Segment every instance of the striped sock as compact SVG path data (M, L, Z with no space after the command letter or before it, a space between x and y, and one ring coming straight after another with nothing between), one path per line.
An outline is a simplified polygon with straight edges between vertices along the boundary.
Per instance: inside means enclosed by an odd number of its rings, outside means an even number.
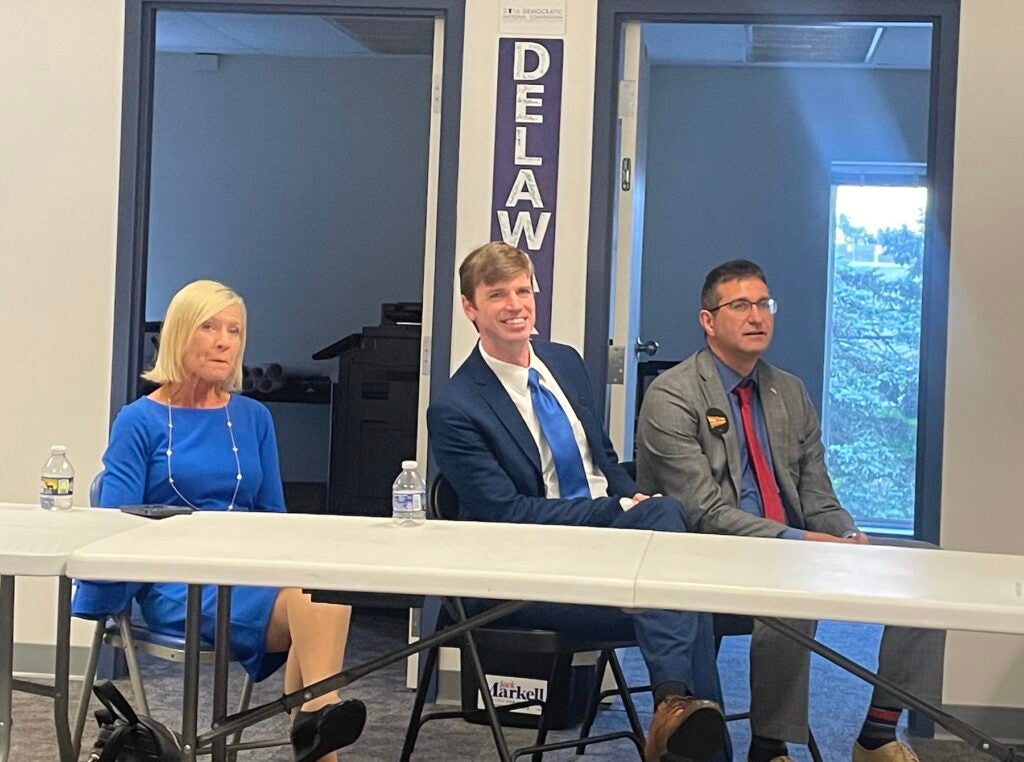
M869 709L857 741L863 747L870 750L876 749L886 744L896 740L896 729L901 713L901 709L871 705Z

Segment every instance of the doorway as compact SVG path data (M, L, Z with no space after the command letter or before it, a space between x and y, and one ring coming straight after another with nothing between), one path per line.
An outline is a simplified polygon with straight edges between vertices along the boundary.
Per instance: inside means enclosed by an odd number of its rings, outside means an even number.
M846 469L844 502L864 525L937 540L942 403L918 394L918 389L941 390L944 369L949 213L951 186L953 92L943 87L955 78L955 21L929 2L910 15L912 3L902 3L899 15L859 3L855 18L845 4L779 3L779 15L752 14L743 2L716 4L716 13L701 13L700 3L677 3L678 12L645 13L645 3L610 2L599 20L599 47L613 45L611 70L599 71L593 166L609 166L614 186L596 170L592 193L591 282L606 284L606 293L588 292L587 361L597 378L607 375L608 427L625 458L631 457L633 425L644 386L659 370L681 361L704 343L696 318L704 273L731 258L750 258L763 266L781 310L769 361L801 377L825 419L831 469ZM915 323L917 332L896 342L913 348L912 384L886 390L836 389L851 379L840 363L827 362L850 336L836 334L850 303L834 300L837 272L834 255L836 172L857 167L877 174L857 182L870 183L882 177L881 167L916 167L912 183L928 189L925 215L905 221L920 239L923 265L917 276L916 314L896 321ZM890 394L892 406L875 417L900 413L902 426L875 426L884 436L896 435L913 484L896 517L885 513L878 500L858 501L865 488L882 483L889 459L853 456L839 416L850 411L827 401L848 398L850 392L864 394L866 408ZM858 278L886 286L903 266L879 247L880 263L853 266ZM621 369L607 366L608 358L621 359ZM611 77L616 86L604 93L605 77ZM657 356L643 356L658 344Z
M463 3L444 0L367 6L345 0L311 6L293 1L255 6L240 2L128 2L127 9L125 102L112 401L112 413L146 390L138 382L158 322L172 294L183 284L200 277L223 280L246 298L250 314L247 392L270 406L277 426L287 501L317 512L325 507L336 418L331 398L341 398L338 359L313 359L317 351L379 327L418 323L401 373L403 404L412 420L401 422L403 458L426 461L425 414L433 372L447 373L451 305L443 298L434 310L434 283L452 281L456 167L442 166L440 156L456 157ZM387 500L393 475L381 464L365 463L372 501Z

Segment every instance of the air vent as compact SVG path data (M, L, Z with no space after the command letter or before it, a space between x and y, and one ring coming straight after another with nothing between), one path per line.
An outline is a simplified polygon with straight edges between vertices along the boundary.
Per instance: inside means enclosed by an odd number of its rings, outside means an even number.
M755 25L750 27L751 33L746 61L753 63L865 64L882 29L871 25L853 26Z
M431 55L433 46L433 31L434 21L430 18L402 18L374 16L363 17L343 16L324 17L331 24L372 52L382 55Z

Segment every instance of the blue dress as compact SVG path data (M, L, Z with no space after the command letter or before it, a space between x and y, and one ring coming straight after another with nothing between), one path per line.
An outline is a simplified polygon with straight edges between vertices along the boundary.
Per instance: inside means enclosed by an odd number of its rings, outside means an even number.
M264 405L248 398L232 395L226 408L172 408L173 446L170 462L174 485L168 480L168 407L145 396L124 407L115 420L103 459L104 469L100 505L106 507L139 504L185 505L189 503L202 510L226 510L239 483L233 511L285 511L276 438L270 413ZM185 630L186 588L183 584L140 584L79 581L73 605L74 614L95 619L126 610L135 596L147 625L155 631L181 636ZM231 599L231 654L257 681L266 678L285 662L286 653L265 653L266 632L278 589L266 587L234 587ZM216 588L203 588L202 637L212 642L215 628ZM239 516L239 541L244 543L243 516ZM238 466L232 448L232 431L238 451ZM242 476L240 483L235 477L240 469ZM226 426L230 414L231 430Z

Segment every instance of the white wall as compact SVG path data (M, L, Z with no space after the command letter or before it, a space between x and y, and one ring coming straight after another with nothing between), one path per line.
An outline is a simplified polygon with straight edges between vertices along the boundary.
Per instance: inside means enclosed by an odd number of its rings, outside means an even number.
M110 351L122 19L120 0L79 4L39 1L0 4L0 157L1 315L5 318L0 353L14 372L0 374L0 418L3 422L0 494L4 500L33 501L36 475L50 440L59 437L70 446L80 473L96 470L106 434ZM1016 32L1024 26L1024 4L1016 0L964 0L961 30L946 423L943 483L943 543L952 547L1023 552L1024 522L1014 475L1019 468L1020 400L1012 382L1023 376L1024 314L1018 286L1024 279L1018 228L1024 212L1024 146L1019 135L1024 109L1014 97L1024 57ZM586 225L589 199L589 141L579 138L591 131L595 12L588 0L569 0L563 129L560 201L555 278L554 338L582 345ZM498 0L475 0L467 6L460 164L458 251L463 253L487 238ZM984 659L953 638L946 699L973 703L1018 701L972 679L971 673L1007 650L983 645ZM53 627L21 610L18 621L18 641L47 638ZM457 363L472 346L472 332L458 313L454 319L453 362ZM45 257L66 267L60 277L39 262Z
M1018 382L1024 377L1024 301L1018 298L1024 278L1024 252L1021 245L1020 222L1024 214L1024 152L1020 126L1024 121L1024 104L1019 97L1019 73L1024 70L1024 50L1018 33L1024 23L1024 4L1016 0L967 0L962 7L956 134L945 426L944 438L942 540L945 547L1024 554L1024 514L1020 503L1021 437L1024 409ZM951 703L1024 706L1024 638L953 634L948 643L945 699Z
M84 505L88 482L97 471L107 436L111 350L123 19L122 2L67 3L60 0L0 1L0 325L0 353L5 367L0 382L0 500L32 503L37 500L39 471L51 443L66 444L80 482L76 502ZM55 617L45 602L57 589L53 580L18 580L15 637L18 642L52 642ZM30 605L39 613L29 617Z

